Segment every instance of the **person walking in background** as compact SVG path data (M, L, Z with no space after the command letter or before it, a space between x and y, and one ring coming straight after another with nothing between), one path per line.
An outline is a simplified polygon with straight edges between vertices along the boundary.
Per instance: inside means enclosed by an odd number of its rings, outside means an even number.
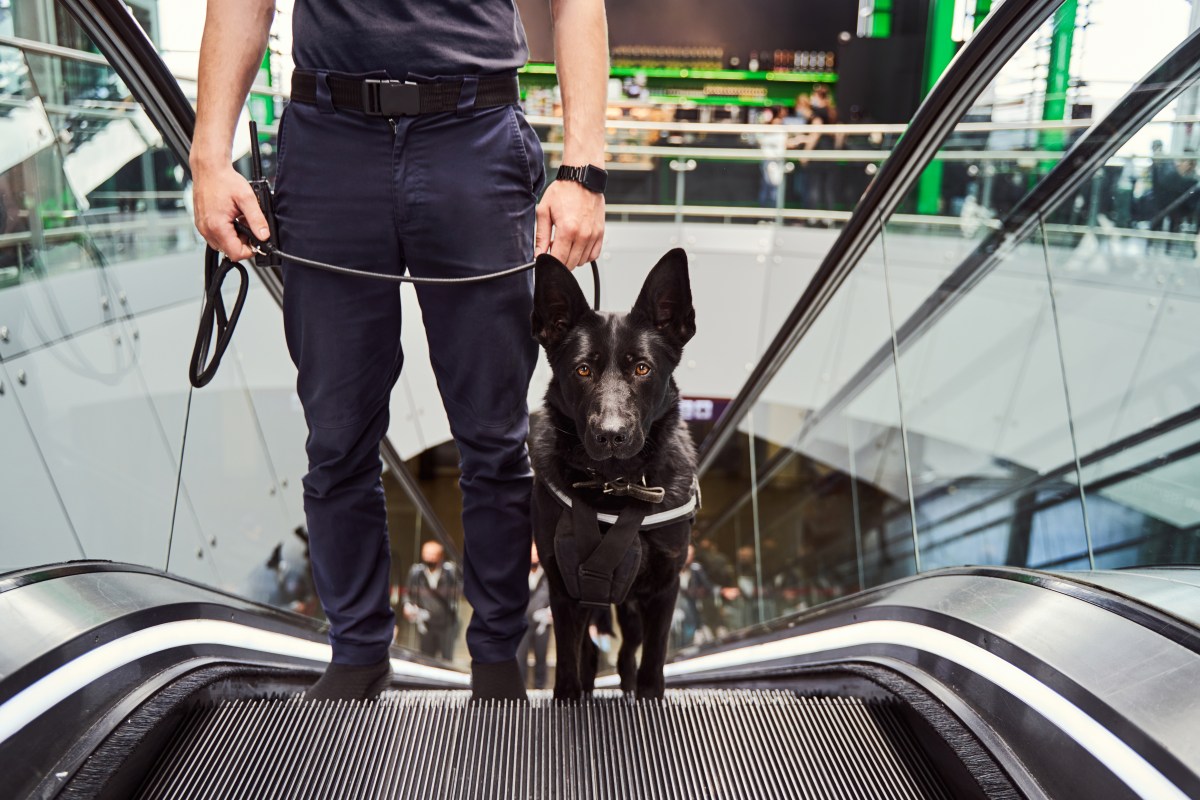
M695 561L696 547L689 543L686 561L680 573L680 591L677 597L676 607L671 630L671 645L676 648L705 643L712 640L719 622L715 603L716 591L703 566Z
M810 123L814 128L805 145L805 149L816 151L827 151L842 148L844 136L840 134L821 133L821 126L837 124L837 111L830 98L827 86L817 85L814 89L810 102L811 112ZM836 177L838 165L830 160L813 160L807 167L808 195L806 205L811 209L834 210L838 201L836 194ZM826 219L825 225L832 224Z
M534 689L543 689L547 686L548 672L548 648L552 627L552 616L550 606L549 585L535 545L532 549L529 579L530 598L526 615L528 628L518 648L517 657L523 680L527 681L528 657L532 649L534 656Z
M783 119L785 125L791 127L799 127L809 125L812 118L811 100L807 94L801 94L796 97L791 113ZM805 163L794 162L794 168L790 179L791 187L790 196L797 199L802 206L807 196L807 176ZM786 145L787 149L803 149L806 145L809 137L807 132L794 132L787 137Z
M780 128L778 132L771 132L756 134L755 141L761 151L761 177L759 197L760 208L776 208L778 201L778 196L784 173L784 158L787 141L786 133ZM783 126L782 108L769 108L764 109L759 123L775 126Z
M420 562L413 565L408 576L403 612L405 619L416 626L419 637L419 649L424 655L452 660L458 628L457 607L461 583L456 565L445 560L444 547L431 539L422 545Z

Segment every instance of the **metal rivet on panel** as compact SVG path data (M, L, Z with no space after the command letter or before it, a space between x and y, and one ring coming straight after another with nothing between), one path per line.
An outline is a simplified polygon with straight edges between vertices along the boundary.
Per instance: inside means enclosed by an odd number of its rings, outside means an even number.
M120 345L122 340L121 341L121 336L118 335L114 336L114 344L116 345Z
M288 486L288 479L284 477L281 481L281 484L283 488L287 488Z
M198 548L196 554L197 559L202 559L204 554L202 548Z
M5 326L0 326L0 341L8 341L9 337L9 329Z
M119 301L122 305L127 303L127 296L125 292L121 291L118 296Z
M3 396L5 393L5 384L2 382L0 382L0 396Z
M270 496L275 496L277 492L276 487L272 486L271 488L270 486L269 492Z
M22 369L18 370L17 377L18 382L22 385L26 385L27 379L26 372Z
M103 295L100 299L100 304L102 309L109 309L109 298Z
M140 332L136 330L132 332L132 338L137 341L140 337Z
M217 546L217 538L215 535L210 538L210 544L213 548Z

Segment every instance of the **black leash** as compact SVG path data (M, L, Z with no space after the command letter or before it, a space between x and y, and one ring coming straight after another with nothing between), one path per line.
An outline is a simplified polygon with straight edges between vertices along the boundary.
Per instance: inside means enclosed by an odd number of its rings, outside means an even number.
M203 387L213 378L226 350L243 307L248 287L248 275L244 266L225 257L217 267L218 252L208 245L205 255L205 276L206 296L190 367L191 384L197 388ZM473 284L518 274L532 269L537 262L530 262L496 272L481 275L453 278L426 277L381 274L334 265L289 254L266 242L252 245L255 252L264 255L275 254L300 264L343 275L401 283L433 285ZM221 290L224 279L235 268L240 274L240 283L234 307L227 316ZM600 299L600 280L597 262L593 260L590 264L593 278L593 308L598 311ZM208 353L214 330L217 334L211 360L204 366ZM235 221L235 227L242 233L249 236L248 231L242 223Z
M198 388L205 386L214 377L230 341L244 304L248 288L248 273L242 264L223 256L210 246L205 247L205 301L190 365L189 376L192 386ZM473 284L517 274L534 268L535 261L487 274L455 278L419 277L408 275L387 275L335 265L305 258L284 252L277 245L277 231L270 184L262 175L261 158L256 146L251 163L252 178L250 183L270 228L270 240L260 241L241 220L234 220L235 231L245 237L254 253L257 266L281 266L283 257L299 264L339 274L398 283L425 285ZM241 280L232 312L226 313L221 290L225 277L235 269L239 272ZM600 279L597 263L593 259L590 263L593 279L593 309L598 311L600 302ZM251 120L251 142L258 143L256 124ZM211 360L205 365L215 330L216 338Z

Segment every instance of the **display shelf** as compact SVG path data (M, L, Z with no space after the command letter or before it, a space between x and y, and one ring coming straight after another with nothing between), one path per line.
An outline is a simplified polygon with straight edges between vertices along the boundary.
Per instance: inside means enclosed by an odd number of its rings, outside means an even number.
M758 71L647 67L611 67L610 72L611 77L635 77L643 74L646 78L710 80L749 81L766 81L800 83L837 83L837 73L820 71L792 72ZM556 67L553 63L533 62L518 70L521 74L538 75L556 75Z

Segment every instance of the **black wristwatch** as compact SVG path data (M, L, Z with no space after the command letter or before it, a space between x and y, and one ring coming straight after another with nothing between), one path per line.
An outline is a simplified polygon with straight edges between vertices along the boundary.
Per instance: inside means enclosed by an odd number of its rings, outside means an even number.
M559 167L556 179L578 182L593 193L604 194L608 177L607 171L589 164L582 166L568 166L564 164Z

